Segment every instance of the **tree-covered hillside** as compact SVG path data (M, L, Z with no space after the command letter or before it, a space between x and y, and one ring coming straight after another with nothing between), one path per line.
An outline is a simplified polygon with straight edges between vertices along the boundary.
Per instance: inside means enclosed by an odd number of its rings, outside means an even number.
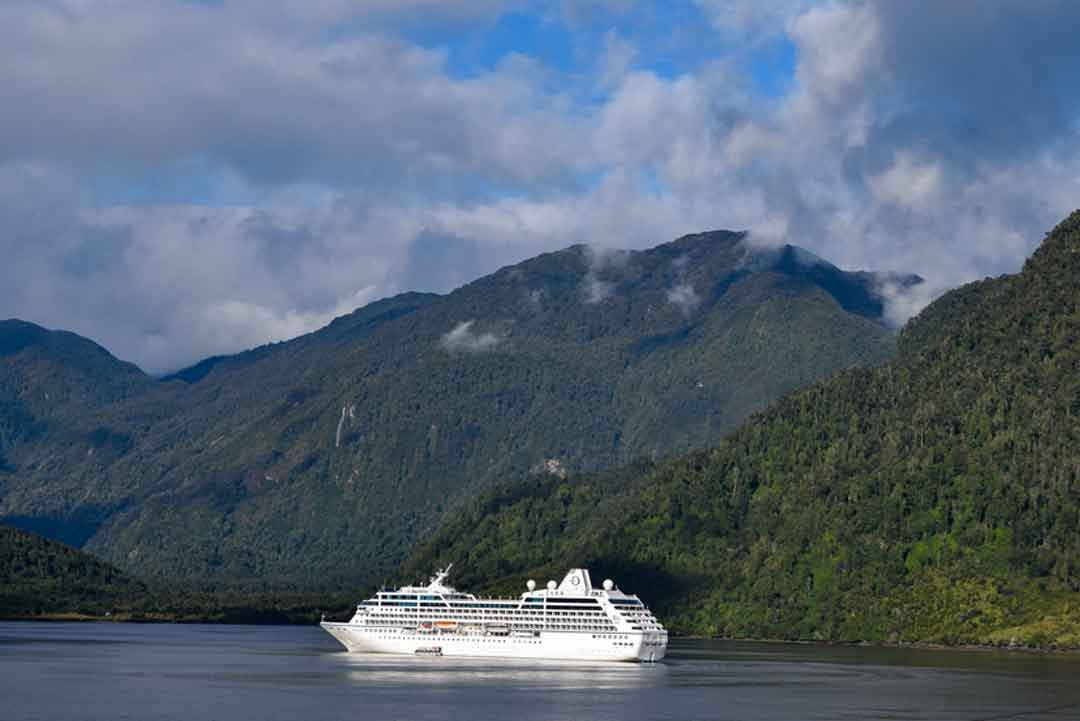
M19 320L0 320L0 514L5 522L38 532L78 547L84 543L108 511L111 481L100 472L132 448L139 428L154 423L147 400L157 388L153 380L133 365L119 361L95 343L69 332L51 331ZM50 508L44 515L34 508ZM46 481L55 476L57 483Z
M892 354L896 337L882 322L876 275L844 272L796 248L755 250L741 233L718 232L689 236L645 252L597 254L582 246L538 257L486 277L445 296L408 294L371 304L313 334L230 357L210 359L157 383L113 360L95 376L104 387L124 390L80 406L56 401L53 387L65 383L66 361L31 343L0 357L1 437L0 520L72 542L145 580L178 579L208 587L335 589L383 578L446 510L499 481L543 473L586 472L711 444L772 399L847 367L877 365Z
M127 605L145 593L145 588L113 567L65 545L18 529L0 526L0 617L28 617L51 613L79 613L99 616L110 612L119 605Z
M711 450L604 474L506 485L446 521L437 536L411 557L401 572L408 578L441 563L455 561L459 585L515 590L524 577L556 577L568 565L585 564L643 594L676 631L740 637L1011 643L1080 646L1080 210L1055 228L1019 274L971 284L941 297L903 329L896 360L877 368L851 370L782 399Z
M246 593L228 592L202 593L164 583L151 587L123 573L113 566L61 543L14 528L0 526L0 618L9 619L109 619L114 620L249 623L314 623L325 613L344 613L356 601L353 596L307 593Z

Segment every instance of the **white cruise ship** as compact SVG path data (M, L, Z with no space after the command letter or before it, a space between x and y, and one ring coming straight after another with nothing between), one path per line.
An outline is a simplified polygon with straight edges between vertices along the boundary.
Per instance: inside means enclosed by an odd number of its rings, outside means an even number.
M546 590L537 590L534 580L526 583L527 591L516 599L488 599L457 591L444 583L450 567L434 575L427 586L407 586L391 591L381 591L358 606L355 615L347 622L323 621L321 625L351 652L576 660L629 661L660 661L667 651L668 633L638 597L621 592L610 579L604 581L601 588L594 588L587 569L571 569L559 584L549 580Z

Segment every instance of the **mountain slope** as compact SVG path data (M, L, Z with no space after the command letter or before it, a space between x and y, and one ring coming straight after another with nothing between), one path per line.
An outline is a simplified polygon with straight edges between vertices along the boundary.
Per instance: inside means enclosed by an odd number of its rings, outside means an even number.
M973 283L938 299L901 332L897 359L878 368L852 370L782 399L714 448L662 463L571 480L542 479L504 486L446 522L438 534L403 565L406 578L450 560L463 569L460 584L503 588L527 576L555 575L565 565L589 565L645 593L676 630L709 634L790 638L1008 642L1080 646L1080 215L1077 211L1054 230L1018 275Z
M0 526L0 615L7 617L27 617L56 612L76 612L100 615L145 593L145 588L113 567L65 545L18 529Z
M0 321L0 507L7 509L6 521L77 546L85 542L99 523L103 512L95 503L54 503L60 489L40 482L51 474L62 475L61 487L77 488L92 499L108 493L109 481L100 476L106 466L133 446L135 429L141 419L136 409L156 388L154 381L132 364L121 362L95 343L69 332L52 331L18 320Z
M211 586L339 588L382 577L445 511L499 480L524 477L534 469L594 471L638 457L682 451L711 443L770 400L848 366L877 364L893 353L894 335L882 322L876 275L846 273L794 247L760 251L747 245L743 233L716 232L689 236L645 252L596 254L581 246L547 254L487 276L446 296L408 294L374 303L310 335L229 357L210 359L130 398L105 405L79 422L85 434L102 427L103 450L73 436L61 455L54 444L10 443L3 450L19 471L3 477L0 518L47 531L90 508L78 527L86 549L145 579L178 578Z

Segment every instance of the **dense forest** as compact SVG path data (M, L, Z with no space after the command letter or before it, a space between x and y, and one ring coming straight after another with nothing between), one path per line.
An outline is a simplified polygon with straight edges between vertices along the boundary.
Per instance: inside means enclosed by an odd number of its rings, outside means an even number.
M611 473L537 479L501 486L446 521L438 534L403 565L403 579L453 560L459 586L516 591L526 577L558 577L568 565L586 565L643 594L676 632L734 637L1080 646L1080 210L1052 231L1019 274L970 284L941 297L902 330L896 360L877 368L851 370L782 399L712 449L657 462L644 461Z
M339 615L347 613L356 600L351 594L283 593L197 592L167 584L150 586L126 575L114 567L66 545L19 529L0 526L0 619L29 619L143 621L250 623L314 623L324 614Z
M441 515L498 482L543 473L589 472L712 444L770 401L844 368L879 364L894 353L896 333L882 322L881 282L903 285L917 280L845 272L797 248L758 249L742 233L716 232L689 236L641 253L597 253L581 245L501 270L445 296L412 293L373 303L309 335L233 356L209 359L162 380L149 377L85 339L16 321L0 322L0 521L83 549L148 582L182 583L198 589L247 592L348 590L385 579L416 540L429 534Z
M0 526L0 617L30 617L53 613L64 613L101 616L142 596L146 590L144 586L128 577L115 568L63 544L12 528Z

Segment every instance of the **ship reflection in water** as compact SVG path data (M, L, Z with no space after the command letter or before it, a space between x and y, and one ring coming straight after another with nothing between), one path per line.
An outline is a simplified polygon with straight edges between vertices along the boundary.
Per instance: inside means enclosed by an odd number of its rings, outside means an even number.
M361 685L444 686L498 686L525 689L559 689L568 690L629 688L664 684L668 673L668 666L664 664L634 664L606 662L470 658L439 656L421 656L415 657L374 654L341 654L334 654L349 680Z

